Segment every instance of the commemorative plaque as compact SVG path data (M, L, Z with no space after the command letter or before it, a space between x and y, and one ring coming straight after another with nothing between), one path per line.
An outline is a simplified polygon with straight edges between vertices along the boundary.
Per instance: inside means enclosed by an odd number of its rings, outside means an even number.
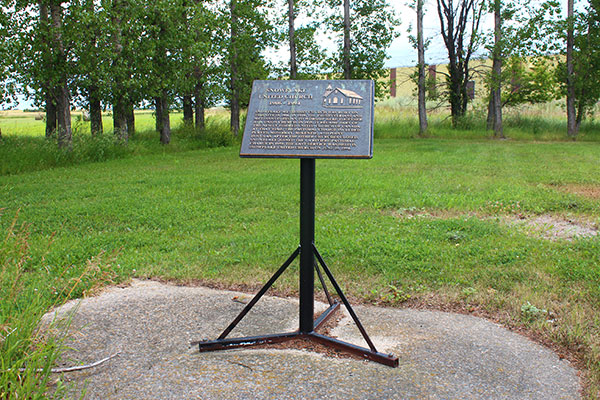
M201 352L247 347L304 339L346 352L392 367L398 367L399 361L395 355L379 353L315 245L315 158L373 158L373 80L347 80L342 81L254 81L240 154L241 157L276 158L300 158L300 236L299 245L275 273L216 340L205 340L194 342ZM297 331L246 337L227 338L233 330L296 258L299 258L299 326ZM342 303L345 307L369 347L362 347L317 333L339 308ZM315 318L314 308L315 272L329 304L328 308ZM328 278L341 302L335 300L328 290L324 275Z
M248 111L240 155L242 157L293 158L372 158L373 130L373 109L374 85L372 80L278 80L276 81L254 81Z

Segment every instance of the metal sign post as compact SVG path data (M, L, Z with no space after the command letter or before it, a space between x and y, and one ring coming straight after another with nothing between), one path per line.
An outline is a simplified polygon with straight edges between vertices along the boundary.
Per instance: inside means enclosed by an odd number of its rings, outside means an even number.
M299 338L309 340L392 367L397 367L399 362L395 356L378 352L315 245L315 158L371 158L373 133L373 81L254 81L240 156L245 157L300 158L300 245L216 340L194 342L201 352L220 350L283 342ZM295 259L300 255L299 290L299 330L294 332L228 339L229 334ZM358 346L323 335L317 332L339 307L340 303L334 301L327 288L321 269L325 274L364 338L368 348ZM315 270L330 305L318 318L314 319L314 288Z

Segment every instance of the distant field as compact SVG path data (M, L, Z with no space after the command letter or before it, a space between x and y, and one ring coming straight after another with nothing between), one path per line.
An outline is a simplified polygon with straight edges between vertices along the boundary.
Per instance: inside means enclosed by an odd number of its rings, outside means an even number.
M37 137L43 137L45 134L45 123L42 119L35 120L44 116L44 112L26 112L18 110L11 110L9 111L0 111L0 129L3 135L11 135ZM141 132L155 129L155 123L153 111L149 110L139 110L135 112L136 126L136 130ZM81 111L72 111L72 127L75 134L89 134L89 122L83 121ZM106 132L113 132L113 122L111 113L103 113L103 127ZM182 123L183 116L182 112L173 112L171 115L171 124L174 129ZM225 111L221 109L212 109L207 111L207 116L211 116L221 114Z
M557 102L509 109L504 110L504 130L507 137L515 140L560 141L566 140L566 118L562 103ZM415 100L413 97L399 97L378 102L375 108L375 135L379 138L412 138L418 135L418 119ZM428 133L429 137L461 139L484 139L492 137L492 133L485 130L485 107L478 105L472 110L458 127L451 127L448 108L431 103L428 115L430 128ZM44 137L44 120L35 120L35 116L42 117L44 113L14 111L0 111L0 129L4 136L33 137ZM583 122L578 140L583 141L600 141L600 123L592 117ZM153 110L140 110L135 112L136 118L136 132L149 132L155 129ZM75 110L72 114L72 123L74 135L89 135L89 122L82 121L81 112ZM207 117L228 119L228 110L221 108L215 108L206 111ZM181 126L183 116L181 112L171 112L171 128ZM108 133L113 132L111 113L105 113L103 119L104 130Z

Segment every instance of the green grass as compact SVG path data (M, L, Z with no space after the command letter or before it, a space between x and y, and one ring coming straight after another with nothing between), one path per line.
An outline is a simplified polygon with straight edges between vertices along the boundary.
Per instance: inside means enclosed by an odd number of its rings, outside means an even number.
M59 149L56 140L46 140L42 131L34 135L21 134L18 130L14 133L5 134L0 142L0 175L7 175L92 162L104 161L112 159L160 153L174 153L202 148L230 145L236 141L229 132L228 122L224 118L209 116L206 121L206 126L204 130L198 131L190 127L178 124L172 129L171 142L168 146L160 145L159 140L159 134L148 126L152 114L142 113L138 119L146 122L140 126L144 131L137 131L134 137L125 145L117 141L110 131L98 137L92 137L82 127L89 129L89 124L80 122L79 126L74 128L72 146L68 149ZM36 129L43 128L43 122L35 121L39 125ZM140 125L138 120L138 129Z
M481 110L472 112L454 129L445 111L431 111L428 139L417 138L418 124L413 107L388 101L376 106L374 160L317 160L317 247L356 300L394 304L417 301L479 309L510 326L525 327L575 354L588 375L589 397L600 399L600 238L550 241L504 222L509 218L551 215L600 224L600 200L569 189L579 186L600 194L599 160L600 124L593 119L585 122L577 142L566 141L564 120L557 105L548 105L543 119L536 108L505 112L505 132L511 141L490 141ZM160 146L151 112L136 113L137 133L126 147L113 141L110 116L104 120L106 135L91 139L88 124L74 116L74 139L71 151L58 150L56 143L44 139L44 122L34 120L35 113L6 113L0 116L0 242L0 294L0 333L3 339L0 370L28 367L26 374L3 374L0 391L18 390L20 398L44 397L49 379L47 370L60 354L62 335L43 337L38 329L40 315L52 305L81 296L102 285L140 276L260 286L298 244L298 160L238 159L236 142L228 132L228 121L222 111L211 111L206 130L201 133L179 125L180 115L172 116L174 129L170 146ZM276 284L279 290L297 291L294 267Z
M411 139L407 140L376 140L373 160L317 160L316 244L349 293L366 301L398 303L434 297L447 304L464 304L500 316L502 323L526 327L577 354L590 375L590 396L596 399L600 382L600 269L600 238L549 241L502 222L504 217L523 215L564 215L599 222L600 202L595 198L578 195L563 189L571 184L600 188L599 154L596 143L535 143L440 139ZM28 254L23 276L24 286L35 289L45 306L80 295L99 282L119 282L134 277L156 277L186 281L198 279L226 284L241 283L256 287L265 281L298 244L298 188L299 166L298 160L240 159L234 146L190 151L133 154L126 158L0 177L1 208L0 228L7 230L19 209L19 220L31 224L27 237ZM84 280L69 294L59 290L86 273L91 258L109 258L92 278ZM276 286L282 290L298 290L293 267ZM526 304L549 311L554 321L521 309ZM406 217L423 211L438 217ZM49 277L60 276L60 283L50 284Z

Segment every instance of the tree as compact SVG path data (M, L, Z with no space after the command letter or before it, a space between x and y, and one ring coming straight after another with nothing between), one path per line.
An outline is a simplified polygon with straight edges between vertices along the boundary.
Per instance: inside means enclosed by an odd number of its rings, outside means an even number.
M577 13L574 9L574 0L569 0L566 24L566 59L564 64L560 62L558 71L563 89L566 93L567 102L567 135L574 140L578 134L581 123L585 117L593 108L600 98L600 47L600 1L592 0Z
M14 100L16 89L14 82L13 71L11 71L11 65L14 61L13 52L11 48L11 43L14 39L15 34L11 29L11 21L5 8L1 6L0 11L0 105L12 103Z
M352 79L351 51L350 48L350 34L351 30L350 21L350 0L343 0L343 46L342 53L343 67L343 71L344 79Z
M14 76L20 87L21 93L28 99L33 99L36 105L44 103L46 107L46 138L56 136L59 147L70 149L71 142L70 97L69 81L72 76L72 39L73 27L67 22L71 10L63 5L62 1L39 0L35 2L31 1L6 2L4 6L11 10L11 24L14 33L11 38L11 59Z
M424 0L414 0L414 2L408 5L416 11L417 21L417 36L409 35L409 39L414 47L417 49L418 60L415 75L413 77L416 82L417 88L418 109L419 121L419 136L423 136L426 132L428 127L426 103L427 93L430 89L426 80L425 67L425 50L428 44L425 42L423 30L424 4ZM409 25L408 31L412 32L412 25Z
M417 40L416 38L418 55L418 80L417 84L418 90L418 102L419 124L419 134L423 136L426 132L428 127L426 105L426 92L425 69L425 47L423 31L424 0L416 0L417 24Z
M581 121L592 111L594 106L600 98L600 22L599 13L600 5L598 0L583 1L576 3L572 0L567 1L567 18L560 19L560 3L554 0L548 0L537 6L538 10L532 17L527 35L521 35L521 43L536 50L537 54L543 53L547 58L549 53L555 55L555 63L549 66L555 73L555 80L559 86L559 94L566 97L567 119L567 136L574 140L578 134Z
M493 0L494 28L494 43L492 51L492 69L490 81L490 96L488 108L487 129L494 129L494 136L504 138L502 123L502 96L501 98L502 78L503 44L502 37L502 0Z
M567 119L567 132L568 136L573 138L577 135L578 127L576 122L575 99L575 74L573 58L574 46L574 0L567 0L567 22L566 59L566 89Z
M229 67L229 104L231 111L230 126L232 132L236 137L239 133L240 123L240 109L248 105L252 81L256 79L264 79L268 74L268 69L261 51L272 43L275 37L273 28L267 18L264 0L230 0L228 20L230 29L230 40L226 48Z
M238 70L240 66L239 59L240 46L238 44L238 13L237 0L230 0L230 48L229 52L230 72L230 88L231 92L230 103L231 114L230 119L230 128L234 136L238 136L239 131L240 103L240 86Z
M338 46L327 62L326 67L336 76L348 79L373 79L376 84L375 88L376 96L381 97L386 93L385 89L387 82L383 78L387 76L388 71L383 67L387 57L386 50L397 35L395 28L400 24L387 0L343 0L343 15L339 15L340 0L324 0L325 12L325 23L329 31L336 35Z
M294 81L297 77L296 49L295 26L296 11L295 10L295 0L288 0L288 30L290 53L290 79Z
M103 134L102 111L102 101L106 99L109 88L107 84L109 75L108 65L110 65L111 57L110 44L108 40L108 23L106 13L96 5L93 0L82 0L72 4L72 24L79 26L74 31L73 49L76 66L74 75L77 97L73 100L89 110L90 120L90 131L93 136Z
M223 94L223 89L219 87L222 82L218 78L224 75L224 68L217 61L220 57L220 52L223 47L222 38L226 36L222 27L223 25L215 11L207 7L202 1L197 0L192 3L188 9L189 40L184 48L183 59L189 60L184 69L185 73L182 82L187 82L188 89L193 95L193 105L195 117L195 129L203 129L205 124L205 109L215 103L216 98Z
M40 0L39 5L39 23L35 31L34 40L27 48L32 53L22 52L29 56L29 63L25 64L29 66L29 75L25 70L22 76L29 76L29 80L38 83L45 103L46 117L45 137L49 139L56 133L57 123L57 108L56 89L52 75L47 72L52 70L53 54L50 37L51 27L49 15L49 8L46 0ZM34 54L38 48L40 57L36 63ZM25 81L20 82L26 85ZM37 86L35 83L31 86Z
M107 2L108 12L108 16L111 30L109 34L112 40L110 44L112 52L111 63L111 78L110 101L112 105L113 117L113 131L115 136L123 143L127 143L128 139L127 118L126 113L128 89L129 68L126 54L131 42L124 32L128 26L127 15L128 9L134 7L128 7L127 0L110 0Z
M189 36L186 29L186 21L181 18L185 11L186 3L182 0L157 0L152 5L146 8L147 26L153 45L150 52L150 75L154 80L148 83L148 88L156 102L157 110L157 123L159 128L161 144L169 144L171 139L170 110L174 95L178 91L177 84L179 73L183 67L184 63L182 59L183 49Z
M67 54L68 50L67 45L67 40L64 35L64 28L63 21L64 17L63 13L62 0L50 1L51 31L51 41L55 56L52 66L56 73L56 104L57 132L58 146L64 148L70 147L72 140L70 91L68 85L68 80L69 76Z
M289 75L290 79L317 79L319 75L323 73L323 55L324 51L315 40L319 24L314 20L313 15L315 12L315 3L308 0L284 0L287 6L285 14L278 18L276 22L278 25L286 26L279 35L279 43L287 43L289 46L289 57L288 61L277 66L275 72L280 76ZM301 26L296 26L296 22L299 18L302 22Z
M450 105L453 126L457 124L459 119L465 115L469 99L467 89L467 85L471 77L471 71L469 67L470 60L478 44L478 33L483 7L479 0L456 0L456 5L454 0L437 0L437 6L443 40L447 49L449 62L447 80L448 93L447 95Z

